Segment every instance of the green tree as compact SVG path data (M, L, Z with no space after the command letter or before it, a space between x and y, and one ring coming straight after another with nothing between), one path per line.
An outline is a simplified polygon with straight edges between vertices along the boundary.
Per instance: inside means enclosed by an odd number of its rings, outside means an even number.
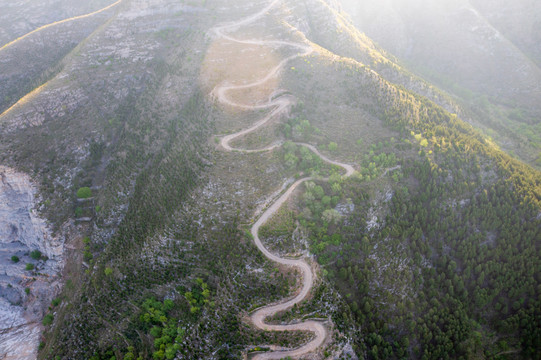
M333 142L330 142L328 146L329 151L334 152L338 149L338 147L337 143Z
M88 187L82 187L78 189L77 193L77 197L81 199L86 199L92 197L92 192L90 188Z
M285 161L285 165L290 168L295 168L299 160L295 154L293 153L287 152L285 155L284 159Z
M322 215L323 220L327 222L328 223L337 223L342 217L342 216L339 212L334 209L328 209L324 211Z
M320 186L318 185L314 187L313 192L314 195L316 199L322 199L325 194L325 192L323 188Z
M42 323L44 326L48 326L48 325L52 324L53 320L54 320L54 316L52 314L48 314L43 318Z

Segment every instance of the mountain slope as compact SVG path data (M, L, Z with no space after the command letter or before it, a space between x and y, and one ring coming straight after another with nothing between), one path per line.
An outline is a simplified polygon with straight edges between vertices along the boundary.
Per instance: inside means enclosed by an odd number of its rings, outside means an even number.
M254 244L250 228L294 181L307 177L258 232L261 245L282 257L308 256L316 281L306 300L264 322L276 325L311 318L327 320L329 337L309 358L412 358L481 357L534 358L539 355L539 291L541 174L498 149L491 141L453 113L458 107L447 95L407 71L339 13L339 8L319 0L279 1L257 21L235 28L221 37L211 30L220 24L235 23L264 9L270 2L207 0L186 5L170 0L126 1L114 16L64 60L66 65L38 92L0 118L0 162L31 174L39 183L43 212L56 231L67 236L64 286L57 304L52 306L40 358L82 359L185 358L241 358L255 351L295 349L313 339L311 332L264 332L254 327L250 317L261 307L296 296L304 286L298 270L268 261ZM344 180L333 166L327 166L319 155L352 166L357 172ZM88 186L93 194L91 200L77 200L77 191ZM233 134L253 126L269 116L268 121L235 140ZM314 50L301 57L292 43ZM223 151L229 149L273 149L265 152ZM220 88L228 90L226 100L247 106L228 106ZM285 104L275 114L267 106ZM268 81L244 88L270 74Z
M344 14L351 16L356 26L389 52L397 56L405 67L428 80L454 96L462 109L456 112L494 139L506 151L537 167L540 154L539 122L541 91L539 87L541 72L534 54L537 48L532 31L540 6L527 1L510 4L499 4L480 1L441 2L437 3L414 0L404 2L394 1L376 2L367 0L358 2L345 0L340 2Z
M0 77L0 117L11 107L18 102L22 102L28 99L25 95L33 91L38 92L45 83L56 75L62 69L64 57L70 52L82 41L99 27L102 23L108 19L117 3L107 3L100 8L89 11L85 14L78 14L73 17L68 16L58 19L59 14L53 16L51 8L45 11L51 21L42 26L33 28L20 36L7 38L0 47L0 61L3 65ZM41 3L27 6L17 3L6 9L4 24L7 30L14 30L19 13L14 12L15 8L21 11L26 19L34 18L28 13L39 13ZM65 12L70 13L86 11L88 3ZM60 14L64 14L63 7L56 4L55 8ZM35 20L39 23L45 20Z

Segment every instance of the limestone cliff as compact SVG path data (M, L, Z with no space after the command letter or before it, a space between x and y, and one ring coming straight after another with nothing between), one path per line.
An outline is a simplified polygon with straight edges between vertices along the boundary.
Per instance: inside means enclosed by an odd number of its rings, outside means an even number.
M44 220L39 217L36 210L36 189L29 176L17 172L12 169L0 166L0 359L36 359L40 335L40 324L44 313L60 286L57 276L62 264L63 241L51 235ZM40 259L32 258L29 253L38 249L42 254ZM33 270L27 270L27 264L33 264ZM12 260L13 255L19 259Z

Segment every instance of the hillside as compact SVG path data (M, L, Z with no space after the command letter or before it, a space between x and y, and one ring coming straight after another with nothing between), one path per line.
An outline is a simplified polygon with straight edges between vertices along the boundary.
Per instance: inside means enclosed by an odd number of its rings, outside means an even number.
M432 359L465 358L524 359L541 357L541 276L541 172L502 150L485 134L498 119L483 122L468 100L412 65L421 63L391 43L408 32L382 37L376 19L396 20L408 12L390 0L369 15L344 3L323 0L227 1L124 0L115 7L86 20L55 29L42 43L31 37L0 53L0 60L9 65L11 85L2 85L10 100L0 118L0 162L11 184L17 171L29 190L38 192L24 209L47 225L43 231L63 243L57 258L40 258L30 270L11 263L17 238L1 251L0 266L27 278L31 296L18 286L20 309L41 297L42 320L25 321L40 332L26 358L55 359L281 359ZM520 108L536 111L536 65L522 78L493 77L492 67L504 66L486 57L458 63L490 64L476 80L460 69L466 87L484 83L483 76L502 83L474 90L483 93L494 90L495 102L509 110L507 101L520 94ZM28 14L51 13L50 17L34 21L36 26L111 4L97 2L74 9L58 1L58 13L28 6ZM63 284L34 296L37 283L55 277ZM50 50L42 61L28 56L38 46ZM30 243L19 255L26 261L36 244ZM16 348L2 349L0 355L16 359ZM11 28L1 35L9 39L22 33ZM516 93L501 91L509 85L518 88ZM491 42L472 38L470 45ZM57 272L45 276L54 263Z
M33 6L29 6L23 2L14 2L3 8L1 18L4 25L1 30L5 30L0 35L0 54L2 61L2 72L0 76L0 115L16 103L24 100L26 94L39 91L42 85L55 76L62 68L63 64L62 59L100 25L115 8L115 3L106 5L104 1L93 1L75 6L67 2L57 1L52 1L48 3L38 3Z
M463 109L458 112L466 120L482 130L486 135L491 137L504 149L539 169L540 148L539 125L541 90L539 86L541 79L536 28L541 10L539 4L529 1L504 2L474 1L441 1L437 3L419 0L401 1L360 1L340 0L340 8L344 15L351 18L358 28L387 51L395 55L403 66L454 96Z

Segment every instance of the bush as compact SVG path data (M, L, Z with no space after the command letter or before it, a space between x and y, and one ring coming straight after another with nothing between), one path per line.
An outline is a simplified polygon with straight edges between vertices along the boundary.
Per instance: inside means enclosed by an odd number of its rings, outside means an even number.
M35 250L30 253L30 257L35 260L39 260L41 258L42 254L39 250Z
M28 271L34 270L34 266L35 268L34 264L31 263L27 263L25 269Z
M88 187L81 187L77 192L77 197L81 199L86 199L92 197L92 192L90 188Z
M93 256L91 252L86 250L85 249L83 257L84 261L88 262L92 260L93 258Z
M19 257L14 255L14 256L11 257L11 261L14 263L18 263L20 261Z
M53 320L54 320L54 316L52 314L48 314L43 318L42 323L44 326L48 326L48 325L52 324Z
M328 146L328 150L332 152L336 151L338 148L338 147L337 143L333 142L330 142Z

